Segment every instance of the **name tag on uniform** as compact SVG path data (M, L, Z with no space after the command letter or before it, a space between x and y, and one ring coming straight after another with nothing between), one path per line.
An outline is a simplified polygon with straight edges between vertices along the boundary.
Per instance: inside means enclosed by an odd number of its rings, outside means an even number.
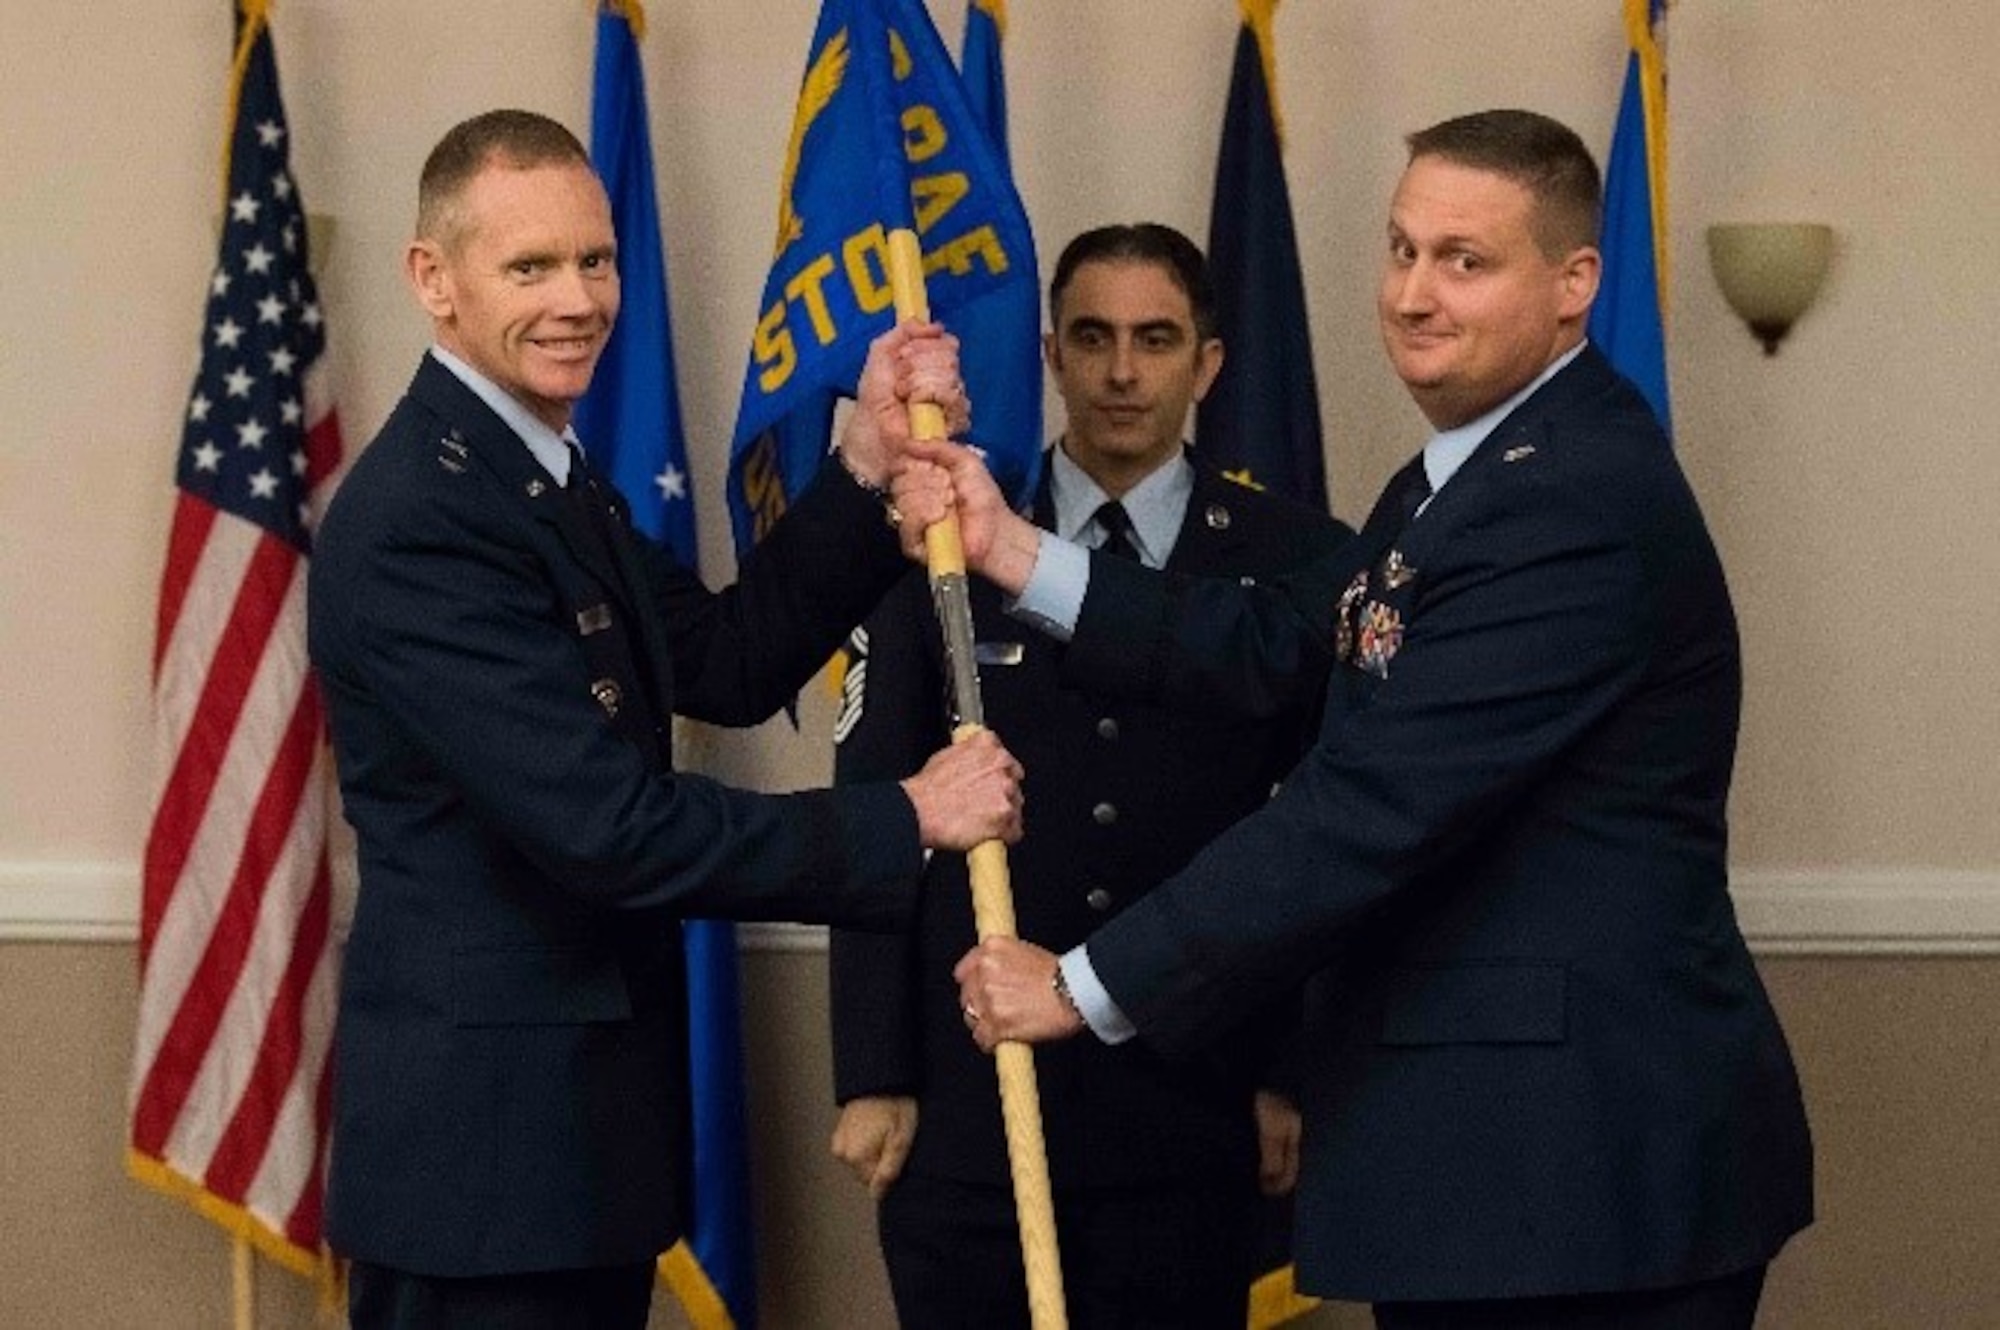
M981 666L1019 666L1024 658L1024 645L1019 642L977 642L975 646L975 663Z
M580 636L589 636L608 629L612 623L610 608L607 603L598 603L578 611L575 618Z

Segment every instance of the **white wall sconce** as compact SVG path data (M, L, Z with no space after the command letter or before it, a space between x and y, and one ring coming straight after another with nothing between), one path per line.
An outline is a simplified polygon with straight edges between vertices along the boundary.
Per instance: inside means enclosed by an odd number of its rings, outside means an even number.
M1805 223L1738 223L1710 225L1706 233L1712 271L1725 299L1763 345L1766 356L1774 355L1780 342L1816 297L1832 256L1833 232L1829 225Z

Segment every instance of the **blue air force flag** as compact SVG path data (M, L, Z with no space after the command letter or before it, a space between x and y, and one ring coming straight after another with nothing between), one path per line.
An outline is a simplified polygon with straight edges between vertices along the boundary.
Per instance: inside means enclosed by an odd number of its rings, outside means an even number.
M752 337L730 462L728 493L737 548L745 551L776 521L816 472L827 441L824 432L783 427L788 417L821 409L835 394L853 392L870 340L895 322L887 259L889 231L907 227L918 237L932 316L949 323L952 312L1016 283L1035 284L1031 237L1024 211L989 137L968 106L958 74L920 0L825 0L813 38L781 173L773 259Z

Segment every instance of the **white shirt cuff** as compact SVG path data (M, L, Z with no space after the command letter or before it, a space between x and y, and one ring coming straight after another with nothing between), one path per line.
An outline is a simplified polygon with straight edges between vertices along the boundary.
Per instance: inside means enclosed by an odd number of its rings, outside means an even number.
M1044 531L1039 535L1036 565L1020 596L1004 604L1008 614L1028 622L1059 642L1070 641L1088 588L1090 569L1089 551Z
M1136 1028L1118 1007L1094 972L1084 946L1078 946L1062 956L1059 964L1071 996L1089 1028L1106 1044L1122 1044L1136 1035Z

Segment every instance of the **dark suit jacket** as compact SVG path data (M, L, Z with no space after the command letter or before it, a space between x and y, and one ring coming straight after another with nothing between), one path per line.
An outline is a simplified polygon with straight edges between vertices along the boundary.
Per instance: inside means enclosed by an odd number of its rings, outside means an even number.
M450 373L426 357L404 399L344 483L318 537L309 591L310 648L326 696L347 813L358 838L360 892L340 990L328 1228L340 1253L426 1275L474 1275L647 1260L676 1240L685 1133L685 997L677 918L804 919L893 928L909 921L919 855L911 806L890 784L785 796L754 795L670 770L668 725L673 711L729 725L762 719L793 695L904 568L874 502L840 477L816 485L749 561L739 584L719 595L621 524L606 547L513 432Z
M1061 649L1003 614L992 586L976 582L972 593L986 720L1026 767L1027 835L1009 854L1019 935L1061 951L1180 867L1223 828L1263 803L1303 749L1317 701L1249 725L1217 708L1176 713L1066 686L1059 676ZM951 969L976 938L964 857L940 854L929 863L916 932L898 937L835 931L831 946L832 1033L837 1098L912 1094L921 1105L909 1172L1003 1186L1009 1181L994 1062L974 1047L961 1021ZM1037 1051L1037 1076L1053 1184L1060 1190L1202 1176L1247 1185L1256 1170L1251 1092L1270 1071L1254 1039L1200 1066L1173 1065L1142 1044L1113 1048L1079 1042ZM859 713L845 713L835 769L840 782L905 776L947 740L948 673L925 579L919 572L888 596L851 647ZM1340 544L1348 530L1322 512L1232 483L1197 463L1195 486L1168 566L1195 575L1254 577L1289 569ZM1035 516L1045 527L1053 522L1045 478Z
M1319 740L1271 804L1234 826L1175 878L1090 937L1093 967L1147 1043L1182 1050L1215 1040L1269 989L1311 978L1301 1053L1306 1123L1296 1231L1301 1287L1349 1299L1465 1299L1640 1288L1694 1281L1764 1261L1811 1218L1811 1145L1790 1054L1739 932L1727 893L1725 812L1741 703L1737 627L1717 556L1673 453L1637 393L1589 348L1506 419L1400 536L1372 521L1354 548L1271 590L1160 580L1099 557L1067 663L1079 683L1112 687L1146 662L1136 686L1166 700L1233 698L1265 709L1325 680L1343 593L1367 576L1349 603L1352 649L1334 664Z

